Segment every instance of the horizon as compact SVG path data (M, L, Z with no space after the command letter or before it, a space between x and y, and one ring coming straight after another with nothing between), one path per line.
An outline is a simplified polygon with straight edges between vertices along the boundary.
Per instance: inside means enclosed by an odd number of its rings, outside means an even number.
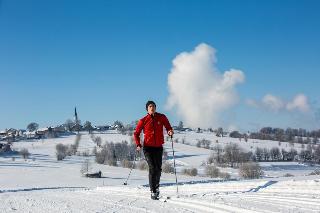
M319 131L320 129L307 129L300 127L295 128L291 127L286 127L282 128L274 126L264 126L260 129L252 130L234 130L224 129L222 126L224 132L228 132L237 131L241 133L247 133L251 132L251 133L255 132L259 132L262 128L266 128L270 127L273 129L279 128L285 130L290 128L291 129L303 129L309 132L315 131ZM108 123L108 122L103 123L99 124L93 123L89 120L84 121L80 119L79 118L80 124L83 126L86 121L89 121L93 127L106 126L112 126L116 121L120 121L123 125L129 125L137 121L138 120L134 121L124 122L119 120L115 120ZM58 126L63 125L69 120L76 122L74 118L69 118L62 122L61 123L55 122L55 124L42 126L40 124L37 129L53 127L57 127ZM209 131L209 129L218 130L216 129L221 128L221 127L211 128L213 127L205 128L200 128L201 127L196 128L192 128L184 124L183 121L177 121L179 122L170 125L178 127L180 122L182 122L184 128L188 128L193 130L194 131L199 128L205 131ZM3 131L8 130L12 128L18 130L27 130L27 125L34 122L29 122L26 126L21 128L11 127L0 129L0 131ZM81 130L81 132L85 132L88 130ZM39 124L35 120L34 124L35 123Z
M154 100L157 104L157 111L166 114L172 125L177 125L180 120L187 126L194 127L203 125L202 129L222 127L227 130L256 131L263 127L300 128L311 130L320 129L319 67L320 39L320 2L315 0L305 1L262 1L258 2L251 0L239 2L229 1L199 1L186 3L182 1L164 1L153 3L146 1L97 1L93 2L81 1L16 1L0 0L0 89L1 93L0 116L0 131L9 128L25 129L29 123L36 122L41 127L61 124L73 117L73 108L77 107L79 118L82 122L89 121L96 125L107 124L118 120L126 124L139 119L146 114L145 103L149 100Z

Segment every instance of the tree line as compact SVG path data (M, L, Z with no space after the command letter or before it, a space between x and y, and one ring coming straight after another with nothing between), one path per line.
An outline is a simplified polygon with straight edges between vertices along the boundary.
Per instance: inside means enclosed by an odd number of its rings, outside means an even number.
M284 129L280 128L264 127L257 132L246 133L242 134L237 131L232 131L229 136L235 138L242 138L246 139L247 138L254 139L267 140L271 140L283 142L289 142L304 143L306 144L311 143L315 144L319 143L320 133L320 129L318 130L307 131L306 129L298 128L300 129L290 128Z
M219 166L223 166L224 167L228 166L237 168L241 164L252 161L258 162L269 161L298 161L303 163L316 164L320 164L320 145L314 145L308 144L307 147L303 147L300 152L293 148L288 151L284 149L280 149L277 147L273 147L270 149L257 147L254 152L251 151L247 152L240 148L238 144L229 144L223 148L219 145L214 146L212 155L209 157L208 162L209 164L214 163Z

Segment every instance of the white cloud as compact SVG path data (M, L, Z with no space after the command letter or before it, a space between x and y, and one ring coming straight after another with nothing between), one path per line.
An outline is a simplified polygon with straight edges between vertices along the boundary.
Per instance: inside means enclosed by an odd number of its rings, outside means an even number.
M303 94L299 94L295 96L293 100L286 105L287 110L291 111L296 110L300 111L304 113L306 113L310 111L310 107L308 103L308 98Z
M186 125L194 128L199 127L205 128L217 126L218 122L219 114L234 105L238 100L238 96L235 90L235 86L240 83L244 82L245 77L242 71L234 69L227 71L222 74L218 71L215 65L217 61L216 54L216 50L212 47L203 43L196 47L194 51L190 52L184 52L176 56L173 62L173 66L169 75L168 76L168 82L169 96L167 102L167 107L170 109L176 108L179 116L181 117Z
M302 113L306 113L310 112L310 107L308 102L308 98L303 94L298 94L290 101L286 101L279 97L275 96L271 94L268 94L263 97L261 101L257 101L250 99L246 99L246 103L248 106L257 108L270 110L275 112L282 111L286 110L291 112L294 111L298 111Z
M264 96L262 100L262 104L268 109L272 110L273 111L278 111L284 108L285 105L283 101L278 97L274 96L270 94L268 94Z

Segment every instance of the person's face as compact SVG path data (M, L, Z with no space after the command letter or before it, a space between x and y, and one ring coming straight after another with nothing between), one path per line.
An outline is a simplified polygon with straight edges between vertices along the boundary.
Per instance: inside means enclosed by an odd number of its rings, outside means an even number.
M150 104L149 106L148 104L148 111L147 109L148 113L149 114L154 114L156 111L156 106L154 104Z

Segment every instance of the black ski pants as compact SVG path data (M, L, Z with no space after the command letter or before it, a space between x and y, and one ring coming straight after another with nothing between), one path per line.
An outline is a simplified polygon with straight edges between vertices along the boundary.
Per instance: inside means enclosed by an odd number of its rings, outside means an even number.
M143 149L145 158L148 164L149 170L149 182L150 190L155 193L159 187L161 174L162 170L162 160L163 148L161 147L148 147L144 146Z

